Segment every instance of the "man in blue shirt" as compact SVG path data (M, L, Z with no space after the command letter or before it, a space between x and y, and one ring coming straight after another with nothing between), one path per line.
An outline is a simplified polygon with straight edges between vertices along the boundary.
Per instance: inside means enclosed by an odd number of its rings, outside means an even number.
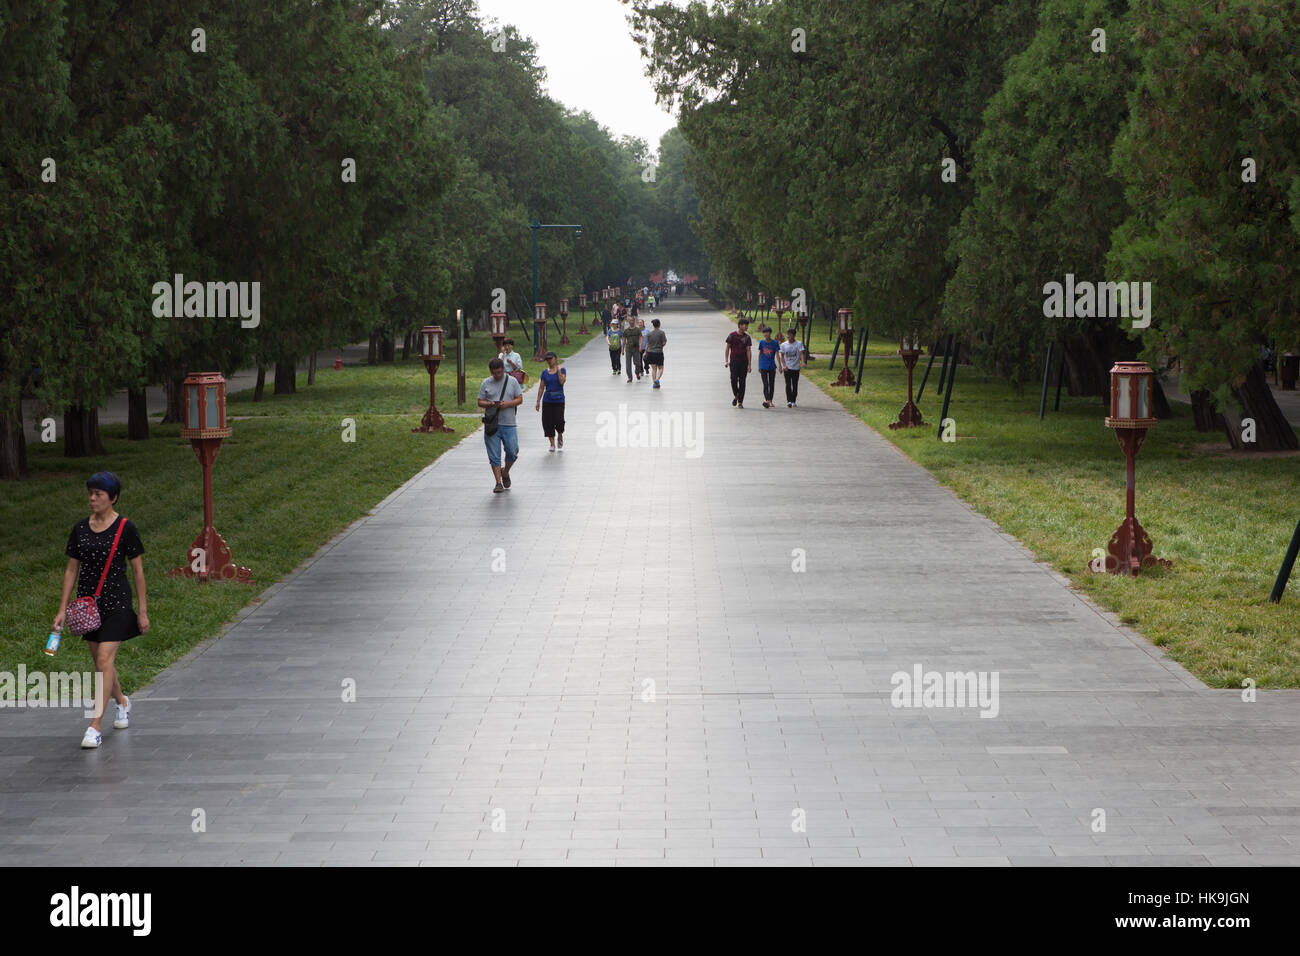
M758 342L759 360L759 369L763 387L764 397L763 408L773 408L776 368L776 357L780 347L780 343L772 338L772 328L765 325L761 328L764 338Z

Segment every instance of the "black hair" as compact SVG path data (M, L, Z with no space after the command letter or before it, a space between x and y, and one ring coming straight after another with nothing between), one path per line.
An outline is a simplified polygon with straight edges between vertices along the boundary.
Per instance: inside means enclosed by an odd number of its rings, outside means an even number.
M94 474L87 480L86 485L87 490L101 490L108 494L115 504L121 491L121 481L113 472L103 471Z
M660 320L655 318L651 320L654 328L658 329L660 326Z
M504 363L502 359L498 357L499 358L492 358L489 362L489 370L493 371L504 368Z

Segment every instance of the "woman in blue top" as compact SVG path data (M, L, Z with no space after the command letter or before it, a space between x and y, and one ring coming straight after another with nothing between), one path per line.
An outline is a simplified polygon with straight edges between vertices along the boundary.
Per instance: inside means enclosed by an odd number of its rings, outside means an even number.
M758 342L759 360L759 368L764 394L763 408L769 408L774 407L773 399L774 395L776 368L776 356L780 349L780 343L772 338L772 329L765 325L762 330L765 337Z
M542 412L542 423L545 435L550 441L550 452L557 451L557 433L559 451L563 449L564 418L565 400L563 388L567 377L565 369L559 366L556 354L552 351L547 351L544 356L549 368L541 372L537 396L536 408Z

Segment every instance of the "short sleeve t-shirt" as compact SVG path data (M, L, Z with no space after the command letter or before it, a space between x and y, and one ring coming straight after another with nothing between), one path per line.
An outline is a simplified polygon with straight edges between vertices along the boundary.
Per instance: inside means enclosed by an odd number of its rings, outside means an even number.
M522 371L523 367L523 361L521 355L517 352L512 350L511 352L503 353L499 355L503 360L507 374L513 371Z
M621 347L621 335L620 330L616 327L611 327L610 331L607 336L607 343L610 351L618 351Z
M787 341L783 341L780 346L780 352L783 359L786 369L795 370L799 370L803 347L799 341L791 342Z
M494 401L508 401L522 396L522 388L518 381L509 375L505 375L502 380L498 381L490 376L482 383L478 395L479 399ZM499 426L516 426L517 405L498 409L498 416L497 421ZM504 396L502 393L504 385Z
M90 527L89 518L81 520L72 528L64 554L79 561L77 596L93 596L118 530L118 525L122 522L122 533L98 603L103 620L114 614L132 611L132 598L127 572L128 561L143 554L144 548L138 531L132 522L120 516L103 532L95 532Z
M758 342L757 346L759 353L759 370L773 370L776 368L775 357L780 347L780 343L773 339L770 340L765 338Z
M734 363L747 360L745 352L752 344L752 340L748 334L737 331L734 331L727 336L726 343L731 347L730 361Z
M543 404L563 404L565 400L563 386L559 380L559 372L552 373L548 368L540 373L540 377L544 390L542 400ZM566 371L561 367L560 372Z
M661 329L653 329L647 334L646 345L647 349L653 351L658 351L662 350L667 340L666 333Z

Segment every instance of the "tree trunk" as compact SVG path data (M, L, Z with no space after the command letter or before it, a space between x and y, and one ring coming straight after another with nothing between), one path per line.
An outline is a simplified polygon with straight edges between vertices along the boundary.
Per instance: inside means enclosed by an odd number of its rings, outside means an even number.
M258 364L257 369L257 374L254 393L254 402L261 402L263 399L266 374L265 366Z
M377 349L378 341L378 334L372 331L369 337L368 353L367 358L367 364L372 366L377 364L378 358L378 353Z
M308 373L308 386L313 386L315 383L317 356L315 349L310 354L309 358Z
M1300 440L1282 412L1268 385L1261 362L1255 361L1242 385L1233 388L1233 395L1242 406L1242 411L1225 410L1222 415L1226 435L1233 448L1239 451L1267 451L1300 450ZM1254 419L1254 441L1243 441L1244 419Z
M1152 415L1159 420L1167 420L1173 418L1173 413L1163 386L1158 377L1153 377L1152 407Z
M21 480L27 478L29 474L27 461L25 435L23 429L20 402L14 410L0 411L0 480Z
M164 380L163 385L167 403L167 407L161 424L184 424L184 377L176 378L169 377Z
M133 388L128 389L128 440L135 441L149 440L149 425L147 409L147 394L145 386L137 389Z
M386 362L394 362L396 357L396 346L394 337L386 335L380 339L381 349L381 361Z
M1195 427L1199 433L1209 433L1225 426L1222 416L1218 415L1208 390L1201 389L1194 391L1190 395Z
M64 413L64 435L65 457L75 458L105 455L98 424L98 410L75 406L69 406Z
M402 352L402 361L404 362L408 360L410 351L412 335L411 331L407 331L404 336Z
M296 394L296 363L293 359L288 361L276 361L274 369L274 381L273 394L277 395L288 394Z

